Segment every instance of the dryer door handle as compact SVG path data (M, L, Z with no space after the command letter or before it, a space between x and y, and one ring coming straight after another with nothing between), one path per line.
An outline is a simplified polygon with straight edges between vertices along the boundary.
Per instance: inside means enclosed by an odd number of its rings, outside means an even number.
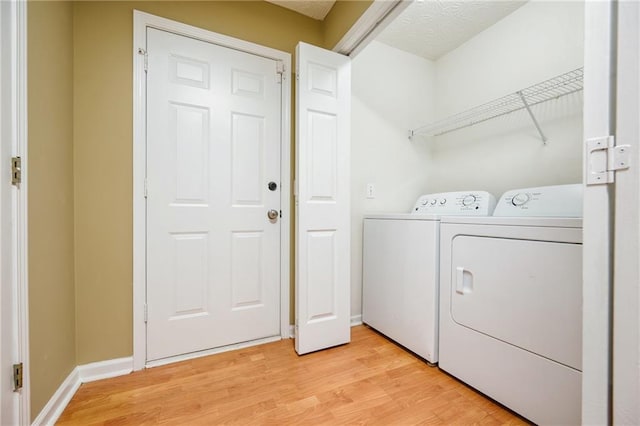
M473 277L472 273L463 267L459 266L456 269L456 292L462 295L467 294L472 292L473 288Z

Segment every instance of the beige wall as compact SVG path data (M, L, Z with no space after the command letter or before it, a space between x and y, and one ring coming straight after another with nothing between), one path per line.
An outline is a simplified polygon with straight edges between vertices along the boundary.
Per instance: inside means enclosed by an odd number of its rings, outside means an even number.
M373 0L337 0L323 22L324 27L323 36L323 46L328 49L332 49L342 38L358 19L368 8L373 2Z
M72 4L68 2L55 3L28 2L28 112L29 162L28 166L29 192L28 196L29 210L29 291L31 414L35 417L58 387L76 365L73 222L74 218L73 204L72 97L73 90L72 55Z

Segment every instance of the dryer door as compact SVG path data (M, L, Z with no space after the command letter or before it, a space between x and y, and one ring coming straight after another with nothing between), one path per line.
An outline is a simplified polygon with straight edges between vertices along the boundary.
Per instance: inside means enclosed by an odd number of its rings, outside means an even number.
M452 248L452 261L451 312L453 320L461 325L581 371L582 317L582 260L582 246L578 244L469 236L461 235L454 238Z

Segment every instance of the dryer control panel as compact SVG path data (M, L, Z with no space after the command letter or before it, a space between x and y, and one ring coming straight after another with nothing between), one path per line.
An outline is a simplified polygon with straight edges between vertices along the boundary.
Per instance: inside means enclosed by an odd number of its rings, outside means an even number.
M570 185L562 185L530 188L516 189L505 192L500 198L493 215L504 217L582 217L583 193L582 184L572 184Z
M496 200L493 195L485 191L460 191L458 192L452 192L429 194L423 195L419 197L414 206L411 213L416 214L458 215L479 216L490 216L496 204Z

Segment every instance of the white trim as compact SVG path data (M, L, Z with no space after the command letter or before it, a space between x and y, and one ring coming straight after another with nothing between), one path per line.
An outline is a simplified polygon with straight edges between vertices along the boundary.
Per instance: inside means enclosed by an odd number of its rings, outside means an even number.
M412 0L375 0L371 5L360 17L332 50L336 52L354 57L371 41L391 22L412 3Z
M351 327L360 326L358 325L363 325L362 316L361 314L357 315L352 315L350 321L350 323Z
M103 379L121 376L131 373L133 362L132 356L131 357L109 360L82 365L75 367L59 387L41 411L31 425L51 425L55 424L79 388L81 384ZM20 424L29 424L27 422Z
M17 193L17 213L16 217L17 235L17 301L19 358L23 364L23 385L19 406L19 416L21 424L28 424L31 417L30 409L30 369L29 334L28 261L28 158L27 68L27 0L19 0L16 4L17 23L16 58L17 66L16 85L17 97L16 101L17 123L17 129L16 152L22 157L22 182Z
M638 261L640 257L640 126L638 122L640 109L640 3L621 1L618 5L618 45L616 131L616 145L630 145L631 167L627 170L616 172L615 181L615 214L614 257L613 334L612 423L616 425L640 425L640 331L640 268Z
M289 327L289 338L291 339L295 339L295 326L294 324L290 324Z
M612 219L611 204L613 189L609 184L585 186L583 206L583 294L582 411L581 423L591 425L608 424L610 420L610 368L611 364L610 323L612 264L611 260L612 252L610 225ZM592 138L612 135L612 120L615 96L611 82L615 72L611 58L616 56L612 45L612 30L614 23L614 0L585 2L585 39L583 136L585 140ZM588 160L586 146L583 161L583 182L587 181Z
M145 253L146 205L144 195L144 184L146 165L145 137L146 121L146 92L144 64L144 57L138 53L138 48L146 48L146 28L151 27L276 60L283 61L285 68L285 72L282 80L281 139L281 209L283 213L281 219L281 266L280 270L281 282L280 332L282 337L287 337L289 332L290 299L290 231L292 212L290 202L290 182L291 168L290 161L291 139L290 131L291 111L291 57L289 53L212 32L181 23L134 10L133 61L133 119L134 123L133 136L133 370L143 369L146 361L146 332L144 316L146 266Z
M33 426L46 425L54 425L73 397L82 383L78 367L76 367L63 382L50 399L32 423ZM20 423L24 425L29 423Z
M27 203L28 163L27 148L27 0L18 0L10 2L1 2L2 11L0 24L2 45L1 51L2 75L1 87L2 119L2 179L8 179L10 174L7 170L9 157L20 156L22 163L22 183L10 189L10 195L2 201L11 201L2 207L3 226L2 235L3 255L10 256L10 274L3 274L2 309L9 309L4 314L3 336L2 373L3 382L12 363L23 362L24 383L20 391L9 396L3 393L10 389L6 381L2 388L3 410L9 407L12 411L9 416L2 415L3 420L11 419L20 424L27 424L30 420L29 346L28 315L28 247L27 228L28 224ZM4 228L6 217L10 218L10 228ZM10 330L10 337L4 334Z
M94 381L126 375L133 371L133 357L124 357L126 358L121 358L98 362L82 365L77 367L81 382L86 383Z

